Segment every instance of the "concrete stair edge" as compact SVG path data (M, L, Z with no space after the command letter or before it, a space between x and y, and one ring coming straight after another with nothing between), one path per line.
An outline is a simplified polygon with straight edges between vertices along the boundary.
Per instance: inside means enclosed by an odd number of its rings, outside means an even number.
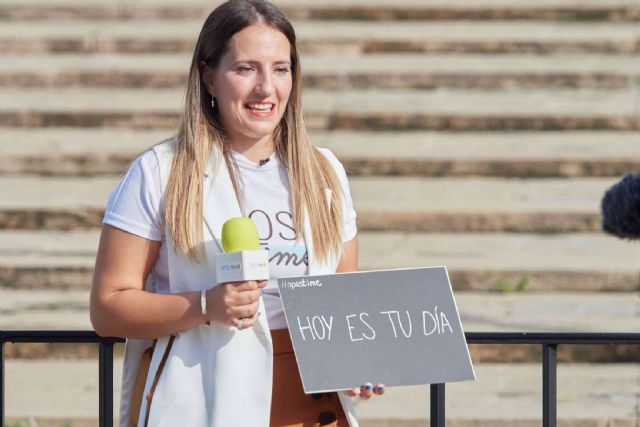
M638 19L638 7L631 2L617 2L613 4L604 2L589 2L579 5L569 2L515 5L502 2L492 2L479 7L476 3L464 2L449 4L441 2L419 2L405 0L400 2L380 1L370 4L359 2L346 5L335 2L328 2L321 5L311 2L281 2L277 3L289 17L297 19L346 19L379 20L452 19L483 19L488 20L523 19L621 21L632 21ZM43 7L42 2L29 2L22 4L7 2L0 5L0 19L41 19L47 17L54 17L70 19L133 19L195 17L203 17L212 9L212 5L205 6L198 2L188 2L179 8L166 3L155 6L137 6L127 5L111 6L65 1L58 1Z

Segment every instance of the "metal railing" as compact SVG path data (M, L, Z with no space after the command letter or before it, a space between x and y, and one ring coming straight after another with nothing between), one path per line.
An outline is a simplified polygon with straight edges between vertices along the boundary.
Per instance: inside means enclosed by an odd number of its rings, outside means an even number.
M15 331L0 330L0 421L4 427L5 415L4 407L5 397L4 345L6 342L17 343L94 343L99 344L99 427L113 427L113 344L126 341L121 338L106 338L98 336L94 331L54 331L50 330L32 331L13 330Z
M559 333L537 332L533 333L471 332L465 334L468 344L497 344L542 345L542 398L543 402L542 425L546 427L557 427L557 347L563 344L596 345L600 344L613 345L640 345L640 333ZM14 331L0 330L0 420L4 426L4 346L5 342L18 343L99 343L99 427L113 427L113 344L124 342L121 338L102 338L92 331ZM431 384L430 389L430 427L445 427L445 384Z
M640 344L640 333L564 333L542 332L528 333L524 332L518 333L505 333L500 332L476 333L465 333L468 344L501 344L542 345L542 427L557 427L557 350L559 345L563 344L596 345L600 344L615 345L635 345ZM433 384L430 388L431 396L430 427L445 427L445 384Z

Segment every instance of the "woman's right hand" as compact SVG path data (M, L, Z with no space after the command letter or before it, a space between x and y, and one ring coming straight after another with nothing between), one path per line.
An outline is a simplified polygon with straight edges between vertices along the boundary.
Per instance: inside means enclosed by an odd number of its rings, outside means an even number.
M242 329L251 327L258 320L258 315L259 299L263 288L267 286L268 280L259 281L251 280L248 281L223 283L206 291L208 320L214 321L233 326L237 326L240 319L242 319Z

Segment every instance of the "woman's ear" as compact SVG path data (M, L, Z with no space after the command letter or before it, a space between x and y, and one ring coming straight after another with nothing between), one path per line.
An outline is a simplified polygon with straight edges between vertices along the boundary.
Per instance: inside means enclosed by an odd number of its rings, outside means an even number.
M201 67L201 75L202 81L207 90L212 97L215 97L214 84L214 78L215 72L209 67L205 65Z

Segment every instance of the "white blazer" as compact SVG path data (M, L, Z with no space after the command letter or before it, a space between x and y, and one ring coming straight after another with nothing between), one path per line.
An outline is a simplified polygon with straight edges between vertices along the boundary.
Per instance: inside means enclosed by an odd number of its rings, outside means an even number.
M148 425L155 427L173 427L181 425L195 427L268 427L270 415L273 353L270 331L265 316L261 316L252 328L240 331L235 328L215 322L179 333L175 338L153 396ZM204 206L204 246L207 261L194 263L180 253L169 249L169 281L171 293L198 291L209 288L215 283L214 253L222 252L221 237L222 224L229 218L242 216L227 168L219 153L213 153L205 173L204 186L205 201ZM151 340L128 339L125 351L119 421L120 427L130 427L129 416L134 383L142 351L150 346ZM166 187L172 160L171 141L153 147L159 163L163 192ZM334 273L337 267L338 255L331 256L327 262L319 263L314 256L312 245L307 244L310 275ZM148 393L168 343L169 336L157 340L143 396ZM358 427L351 399L339 392L341 402L351 427ZM338 172L342 166L329 150L321 150ZM144 398L137 425L143 427L147 409ZM303 228L305 242L312 242L310 224L306 221ZM165 244L174 246L167 231ZM261 297L260 309L264 314L265 308Z

